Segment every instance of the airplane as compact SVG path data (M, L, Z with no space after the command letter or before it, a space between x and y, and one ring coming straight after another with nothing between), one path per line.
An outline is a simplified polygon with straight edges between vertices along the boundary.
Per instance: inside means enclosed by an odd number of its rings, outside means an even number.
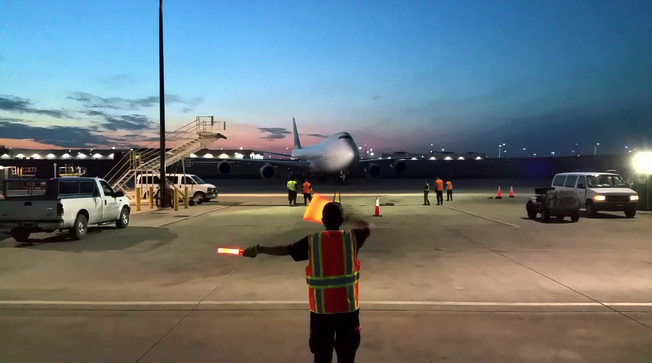
M292 160L261 160L257 159L237 160L224 160L218 163L217 168L220 174L227 175L231 173L234 164L243 162L250 163L261 163L260 176L264 179L274 179L277 174L276 170L278 166L283 166L305 170L312 174L346 174L352 167L363 166L367 174L373 178L380 177L381 171L378 160L370 159L360 159L359 149L349 132L339 132L330 135L320 142L313 145L302 147L296 125L296 121L293 117L294 149L288 154L269 152L264 153L288 157ZM406 167L405 163L399 159L392 164L397 173L403 173Z

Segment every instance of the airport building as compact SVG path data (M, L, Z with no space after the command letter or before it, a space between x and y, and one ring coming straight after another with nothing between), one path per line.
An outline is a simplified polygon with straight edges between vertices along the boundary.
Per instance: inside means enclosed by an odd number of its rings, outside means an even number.
M118 149L114 148L108 149L57 149L53 150L35 149L21 149L9 148L0 155L0 160L94 160L118 160L132 149ZM263 159L264 156L262 152L250 149L227 149L221 148L219 149L204 149L190 155L190 158L204 158L209 159L213 158L228 159ZM144 153L157 149L137 149Z
M482 153L473 152L457 153L452 151L450 152L438 152L416 153L412 153L401 151L397 152L389 153L383 153L381 157L383 159L389 159L408 158L412 160L418 160L422 159L433 160L483 160L487 158L486 154Z

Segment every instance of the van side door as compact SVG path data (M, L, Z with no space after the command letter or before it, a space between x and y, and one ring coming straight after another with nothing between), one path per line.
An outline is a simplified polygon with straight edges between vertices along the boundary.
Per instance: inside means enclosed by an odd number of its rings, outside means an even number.
M575 190L583 208L585 206L587 198L587 183L586 176L582 175L580 176L579 176Z
M119 212L118 207L117 199L113 190L107 182L103 180L98 180L101 189L103 193L102 199L103 203L102 222L117 220Z

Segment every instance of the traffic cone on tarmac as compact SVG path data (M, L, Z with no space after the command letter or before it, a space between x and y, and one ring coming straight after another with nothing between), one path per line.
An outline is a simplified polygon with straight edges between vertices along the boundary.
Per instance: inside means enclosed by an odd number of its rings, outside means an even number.
M514 198L513 186L510 186L510 189L509 198Z
M497 195L495 199L502 199L501 187L499 186L498 188Z
M375 206L374 217L382 217L381 211L380 210L379 197L376 198Z

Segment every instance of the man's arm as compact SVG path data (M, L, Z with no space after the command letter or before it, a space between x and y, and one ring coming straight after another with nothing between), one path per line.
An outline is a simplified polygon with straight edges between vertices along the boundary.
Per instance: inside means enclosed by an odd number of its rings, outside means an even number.
M287 245L281 246L275 246L271 247L261 246L257 245L258 253L266 254L270 255L279 256L286 256L290 254L289 249Z

